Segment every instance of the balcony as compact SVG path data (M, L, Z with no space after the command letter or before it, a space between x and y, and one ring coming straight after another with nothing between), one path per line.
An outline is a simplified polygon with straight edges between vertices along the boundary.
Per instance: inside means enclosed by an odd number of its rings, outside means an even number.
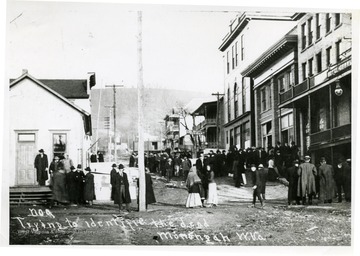
M195 129L198 130L200 130L206 127L207 126L211 126L216 125L216 118L210 118L206 119L197 125L196 125Z
M311 145L318 144L333 142L333 141L341 139L348 137L351 137L351 124L347 124L339 127L337 127L323 131L311 134L310 133L310 137Z
M171 125L167 127L166 131L167 135L169 133L175 132L179 132L179 125Z
M307 79L302 82L298 84L293 87L293 97L295 97L303 93L309 89L309 80Z
M280 93L280 104L289 100L293 98L293 91L291 87L290 89L284 92Z

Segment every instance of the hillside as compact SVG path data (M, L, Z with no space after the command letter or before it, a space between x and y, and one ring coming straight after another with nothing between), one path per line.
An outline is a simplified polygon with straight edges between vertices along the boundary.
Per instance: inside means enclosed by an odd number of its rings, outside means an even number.
M161 125L159 122L163 122L164 117L171 112L173 107L185 107L192 99L210 96L207 94L209 93L177 90L159 89L146 88L144 95L144 116L145 132L155 136L160 136L160 129L164 130L164 124ZM120 132L122 142L132 143L133 138L137 135L137 119L138 115L137 96L137 88L117 88L116 93L116 108L117 132ZM97 128L99 138L101 138L100 143L101 147L106 147L109 134L104 125L104 118L109 116L110 110L113 105L113 88L107 88L105 89L93 89L91 94L92 114L93 136L93 141L95 141L97 136ZM111 132L113 127L111 123ZM100 91L101 93L101 102L100 99Z

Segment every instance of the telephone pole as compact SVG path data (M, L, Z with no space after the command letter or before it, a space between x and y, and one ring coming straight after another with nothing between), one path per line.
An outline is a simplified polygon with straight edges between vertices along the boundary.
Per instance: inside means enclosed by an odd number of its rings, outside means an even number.
M117 161L117 157L116 140L116 90L117 86L119 88L124 87L124 85L118 85L112 84L114 85L105 85L105 87L112 87L113 89L113 113L114 125L113 129L114 137L114 158L115 164Z
M143 132L144 128L143 119L143 97L144 91L143 76L142 53L142 12L138 10L138 34L137 38L138 62L138 83L137 87L138 95L138 131L139 135L138 146L138 157L139 179L139 211L146 211L145 198L145 175L144 152L144 143Z
M224 96L224 94L220 94L219 92L215 93L212 93L212 95L217 96L217 102L216 119L216 135L217 145L217 149L219 149L219 143L220 145L219 139L220 141L219 130L219 102L220 96Z

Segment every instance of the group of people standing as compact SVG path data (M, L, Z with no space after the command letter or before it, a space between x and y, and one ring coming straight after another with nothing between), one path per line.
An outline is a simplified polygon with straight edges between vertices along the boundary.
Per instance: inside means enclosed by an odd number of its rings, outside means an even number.
M332 165L328 164L325 157L321 157L320 161L320 165L318 168L310 162L312 157L305 155L303 164L298 161L300 160L294 160L292 167L288 168L285 177L288 181L288 204L301 204L299 203L311 205L313 201L312 200L317 197L322 203L332 203L337 194L338 202L342 202L342 195L344 191L346 202L351 202L351 160L339 159L337 166L333 167ZM319 181L319 186L316 185L317 178Z
M76 205L83 204L87 204L92 205L95 198L94 176L91 172L90 167L86 167L84 172L80 163L75 169L73 162L69 157L69 155L61 156L55 156L52 162L48 165L47 155L45 154L43 149L40 149L38 155L36 156L34 164L37 172L37 180L40 186L44 186L46 181L49 179L50 184L49 186L52 191L52 199L50 205L51 208L55 203Z
M114 204L118 204L120 213L123 209L123 204L125 204L125 210L129 212L130 210L131 197L129 187L129 181L128 176L124 170L125 168L123 164L117 165L114 163L110 172L111 196L111 200L113 200ZM152 186L152 180L149 169L146 167L145 178L145 182L146 196L145 200L146 208L147 210L148 205L156 202L154 192ZM137 179L137 187L139 187L139 179ZM139 199L137 201L139 204Z

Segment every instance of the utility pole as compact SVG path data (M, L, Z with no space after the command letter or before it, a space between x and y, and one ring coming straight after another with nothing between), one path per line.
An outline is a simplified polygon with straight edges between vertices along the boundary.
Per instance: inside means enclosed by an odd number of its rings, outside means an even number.
M143 128L144 124L143 123L143 97L144 91L143 76L142 53L142 12L138 10L138 34L137 38L138 40L137 44L138 48L138 83L137 87L138 95L138 131L139 135L138 148L138 157L139 179L139 211L146 211L145 198L145 175L144 152L144 147Z
M219 139L220 141L219 130L219 100L220 96L224 96L224 94L220 94L219 92L215 93L212 93L212 95L217 96L217 102L216 119L216 135L217 145L217 149L219 149L219 143L220 145Z
M114 125L113 129L114 137L114 158L115 164L117 161L117 157L116 140L116 87L125 87L122 85L118 85L112 84L114 85L105 85L105 87L112 87L113 89L113 111Z
M109 108L109 116L107 117L105 117L106 127L104 127L108 130L108 134L109 140L108 147L109 161L111 161L111 157L110 159L111 153L111 138L110 134L111 118L112 113L111 108L112 110L113 106L106 106L104 107ZM108 119L108 123L106 122Z

